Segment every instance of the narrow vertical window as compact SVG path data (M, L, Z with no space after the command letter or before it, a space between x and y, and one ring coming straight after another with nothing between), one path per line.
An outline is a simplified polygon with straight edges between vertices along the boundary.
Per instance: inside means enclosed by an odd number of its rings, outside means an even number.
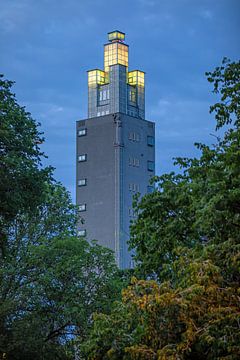
M148 171L154 171L154 162L152 161L148 161L147 164Z
M154 137L152 136L147 136L147 145L152 147L153 145L154 147Z

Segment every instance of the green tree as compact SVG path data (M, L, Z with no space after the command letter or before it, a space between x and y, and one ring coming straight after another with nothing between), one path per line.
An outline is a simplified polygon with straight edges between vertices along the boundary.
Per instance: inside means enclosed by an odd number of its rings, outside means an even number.
M41 163L41 158L44 154L40 150L39 146L44 140L38 129L38 124L34 121L29 113L17 103L15 96L11 91L13 82L6 80L0 74L0 193L1 197L0 206L0 248L3 254L6 244L6 232L8 227L18 214L22 213L31 212L43 200L45 192L45 184L50 178L52 169L40 167Z
M37 124L26 111L17 104L15 97L10 91L12 83L1 79L0 97L1 123L0 131L1 143L0 153L1 157L0 177L1 203L0 213L2 250L0 261L0 357L8 360L45 359L73 359L74 353L78 346L76 341L81 342L87 337L92 320L92 313L96 311L109 312L114 299L120 296L121 282L112 252L95 243L89 244L85 239L77 237L77 223L79 219L77 207L72 204L68 193L61 184L56 183L51 176L51 168L41 168L42 153L37 145L44 140L37 129Z
M83 347L87 358L92 360L109 359L221 359L238 359L240 355L239 303L240 263L240 138L239 126L240 122L240 62L231 62L224 58L223 64L212 72L207 73L208 81L214 85L214 92L220 95L220 101L209 109L215 114L217 130L225 127L224 135L211 147L201 144L196 144L202 153L198 159L177 158L175 162L183 168L183 174L170 173L156 178L156 190L151 194L135 199L135 208L138 213L138 217L131 230L130 246L136 249L137 276L151 277L156 280L141 280L133 279L133 283L123 293L121 302L116 302L114 310L109 314L96 314L94 326L90 336Z
M210 112L215 113L217 130L227 125L226 130L222 139L218 138L217 143L212 147L202 144L195 144L201 152L201 157L192 159L184 158L176 158L176 162L183 170L183 174L166 174L156 178L156 191L136 200L135 204L136 210L139 214L137 221L133 224L131 233L130 246L136 249L136 259L142 272L149 275L156 274L164 279L164 268L180 255L174 251L179 246L185 246L189 248L209 242L220 243L232 238L239 241L240 227L239 219L240 213L240 132L239 128L240 106L240 62L232 63L224 59L222 66L211 72L207 73L208 81L214 84L214 92L220 95L220 101L210 108Z

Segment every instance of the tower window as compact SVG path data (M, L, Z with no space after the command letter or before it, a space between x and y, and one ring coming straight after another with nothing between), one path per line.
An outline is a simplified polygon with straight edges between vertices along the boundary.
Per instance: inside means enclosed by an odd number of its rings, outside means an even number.
M86 179L82 179L78 180L78 186L85 186L87 182Z
M154 137L152 136L147 136L147 145L152 147L153 145L154 147Z
M134 192L139 192L139 184L131 183L129 185L129 191Z
M140 164L139 159L131 157L129 157L129 165L135 167L139 167Z
M80 237L86 236L86 230L85 229L83 230L78 230L78 236L82 236Z
M87 160L87 155L85 154L80 155L78 156L78 160L79 162L83 162Z
M152 161L148 161L147 163L147 167L149 171L154 171L154 162Z
M85 136L87 133L87 129L85 128L86 129L82 129L78 131L78 136Z
M134 90L130 90L129 95L129 100L134 103L136 103L136 91Z
M135 132L129 132L129 137L128 135L129 140L136 142L139 142L140 140L140 134Z
M80 204L79 207L78 207L80 212L86 211L86 204Z

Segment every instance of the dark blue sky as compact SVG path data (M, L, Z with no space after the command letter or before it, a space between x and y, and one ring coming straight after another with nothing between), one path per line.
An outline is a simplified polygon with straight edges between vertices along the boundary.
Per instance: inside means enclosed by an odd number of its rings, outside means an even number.
M158 174L173 170L173 156L192 156L198 154L192 145L196 141L208 143L214 142L213 133L215 124L213 117L209 115L209 105L217 100L211 92L211 87L206 81L204 73L219 65L224 55L234 60L239 59L240 47L240 0L106 0L0 0L0 71L9 79L16 81L15 91L19 102L31 112L34 118L41 122L46 140L43 148L48 156L47 162L55 167L55 178L63 183L75 197L75 120L87 117L87 69L103 67L103 45L107 40L107 32L117 29L126 33L126 42L130 47L130 57L129 70L138 68L146 72L146 118L156 122L156 169Z

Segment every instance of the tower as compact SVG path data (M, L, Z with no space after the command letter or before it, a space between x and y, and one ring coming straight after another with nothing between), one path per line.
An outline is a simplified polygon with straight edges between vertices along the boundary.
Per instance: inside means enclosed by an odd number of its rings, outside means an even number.
M124 43L125 34L119 31L108 32L108 43L104 45L104 70L96 69L88 71L88 119L77 121L77 183L76 198L83 223L79 225L79 236L85 236L89 240L97 239L99 244L108 247L114 251L117 263L120 268L127 268L132 267L131 255L128 249L127 241L129 237L129 226L135 215L132 208L132 196L138 192L142 195L153 190L148 180L154 175L155 165L155 128L153 122L145 120L145 72L138 70L128 71L128 55L129 47Z

